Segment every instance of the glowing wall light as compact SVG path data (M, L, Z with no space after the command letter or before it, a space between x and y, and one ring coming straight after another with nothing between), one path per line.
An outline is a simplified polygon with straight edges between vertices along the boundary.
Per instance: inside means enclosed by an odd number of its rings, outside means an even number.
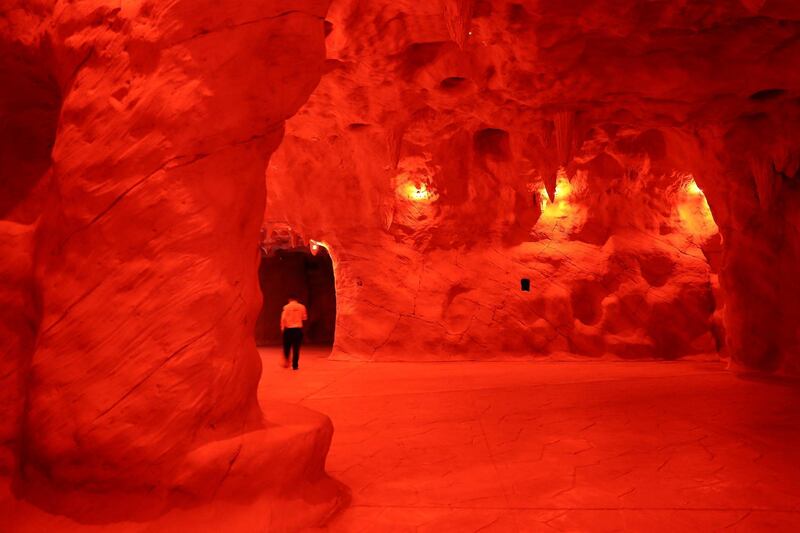
M412 201L419 202L425 202L433 200L435 195L433 191L430 190L427 184L423 182L418 184L411 182L406 182L400 189L403 196Z
M682 226L687 233L704 240L718 233L719 229L715 222L705 195L695 181L694 176L688 175L679 190L677 202L677 210Z
M540 196L540 206L543 217L550 218L562 218L568 216L570 213L569 199L573 191L573 187L569 180L565 177L558 177L555 190L553 203L550 200L546 188L542 187L539 192Z
M703 192L695 182L694 178L690 178L684 187L685 191L689 194L694 196L701 195L705 198L705 196Z
M310 238L309 243L309 248L312 255L316 256L319 252L321 248L323 248L330 253L328 245L323 241L318 241Z
M337 271L338 265L338 258L333 249L328 242L314 239L309 239L309 247L312 254L315 255L322 249L326 251L330 258L332 262L334 269L335 276Z

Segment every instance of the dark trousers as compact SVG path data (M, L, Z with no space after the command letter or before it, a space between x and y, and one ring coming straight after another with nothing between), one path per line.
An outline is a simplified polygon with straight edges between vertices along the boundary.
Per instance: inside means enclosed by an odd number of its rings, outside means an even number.
M284 357L288 362L290 349L292 353L292 366L295 370L298 368L299 354L303 338L303 332L302 328L285 328L283 332L283 343Z

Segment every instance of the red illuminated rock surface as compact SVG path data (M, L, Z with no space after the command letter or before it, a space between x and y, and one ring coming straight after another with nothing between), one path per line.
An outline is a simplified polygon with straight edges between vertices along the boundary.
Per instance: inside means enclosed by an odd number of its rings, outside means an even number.
M36 332L36 312L31 295L33 283L33 241L33 232L30 226L3 221L0 225L0 254L4 259L0 264L0 296L3 302L0 312L0 379L0 403L3 407L3 416L0 422L0 472L5 475L10 474L16 466L15 452L21 444L19 430L23 418L26 383L25 369L35 342Z
M238 502L266 498L263 508L273 512L299 493L315 499L316 504L289 506L280 519L288 528L316 522L336 507L340 491L324 473L324 460L331 433L330 421L322 415L306 415L302 423L274 406L266 420L255 395L261 369L251 332L261 303L256 272L259 257L256 244L265 198L263 174L270 154L281 140L283 120L293 114L318 82L324 56L322 19L327 3L310 1L126 3L95 1L3 4L3 48L27 54L3 63L3 78L15 81L3 89L3 102L30 131L3 130L4 136L25 135L3 151L4 210L12 220L35 224L35 243L28 246L26 230L4 223L4 265L3 290L14 306L2 310L18 319L4 326L4 392L3 440L15 452L14 493L51 512L89 523L151 519L171 508L196 506L212 500ZM61 100L56 128L49 114L53 98L54 86ZM38 312L35 345L31 340L29 308ZM50 180L36 205L36 179ZM33 285L26 302L20 295L29 278ZM45 105L37 106L37 92L45 93Z
M362 358L485 358L556 351L668 358L718 350L709 337L716 335L737 365L795 373L798 369L798 282L797 185L800 51L796 40L800 10L793 2L600 2L334 2L328 14L327 72L306 105L287 124L287 134L268 169L268 221L286 221L310 237L328 241L337 260L338 331L336 356ZM690 174L706 195L724 243L716 263L721 294L699 253L707 235L673 222L678 202L665 191ZM570 201L582 217L566 216L565 224L575 227L554 240L553 217L541 217L534 193L545 187L553 195L560 166L568 179L582 181L585 191ZM530 295L518 291L521 278L533 281ZM642 254L657 272L647 273Z
M259 310L258 235L262 222L280 222L330 248L338 291L334 359L410 360L578 358L633 359L726 358L733 369L800 375L800 191L800 6L790 0L562 1L217 0L135 1L0 0L0 463L8 489L1 507L20 529L140 528L212 527L287 530L322 524L342 503L347 492L324 472L332 420L257 393L262 368L252 337ZM731 477L722 487L752 480L756 503L731 510L757 513L759 502L795 497L797 473L775 434L770 406L796 402L792 386L748 385L727 374L713 373L698 379L698 388L734 383L726 414L752 408L753 419L727 435L759 435L763 415L776 462L754 476ZM599 407L576 403L584 422L598 409L660 408L672 390L647 391L631 377L630 392ZM703 438L680 421L702 397L679 403L665 423L699 443ZM370 426L330 404L308 402L338 423ZM559 485L546 495L597 503L591 490L579 494ZM577 425L559 433L568 453L581 453ZM373 474L350 478L339 461L333 470L358 493ZM656 431L640 410L630 426ZM459 402L443 403L442 417L457 418ZM396 460L411 468L425 464L414 454ZM618 451L630 434L610 433L622 441L603 450ZM771 476L786 465L785 483ZM713 427L713 412L698 427ZM508 429L497 423L498 443Z

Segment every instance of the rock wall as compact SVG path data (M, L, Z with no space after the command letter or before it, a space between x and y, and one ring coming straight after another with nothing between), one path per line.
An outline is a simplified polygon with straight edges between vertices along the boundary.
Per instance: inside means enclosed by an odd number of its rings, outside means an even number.
M716 180L709 180L709 197L722 214L725 251L720 280L727 299L725 318L730 349L737 363L743 367L794 374L800 373L800 282L796 273L800 264L800 181L798 143L800 132L800 100L785 93L775 94L766 100L756 92L751 109L732 120L723 131L717 128L705 133L706 145L714 156L709 173Z
M39 318L34 289L34 222L39 215L41 197L36 193L46 187L60 103L60 88L50 72L50 50L46 43L39 40L39 31L44 15L36 9L26 10L8 2L0 5L0 95L0 218L0 379L2 419L0 423L0 474L8 475L17 468L21 440L20 429L24 419L27 372L34 347Z
M4 393L14 400L4 404L2 437L16 452L15 492L49 510L92 521L150 518L176 505L195 505L219 496L242 498L326 483L323 466L332 428L323 416L294 436L288 431L267 430L255 392L262 368L252 337L259 306L257 241L265 195L263 176L269 156L281 141L283 122L299 108L318 82L324 58L323 17L328 3L312 0L117 2L98 0L83 2L6 2L2 7L1 50L25 53L0 66L21 76L0 102L17 112L3 138L22 135L39 143L28 151L1 152L13 165L3 168L4 214L32 226L4 225L0 246L16 253L3 256L3 296L20 323L4 323ZM30 314L36 318L36 343L31 342ZM45 188L36 188L38 175L51 176ZM33 290L24 291L29 264ZM318 500L334 502L335 489ZM316 519L298 512L300 524ZM21 375L23 395L13 386ZM57 122L50 112L57 99ZM278 448L287 454L278 462Z
M327 73L310 100L287 125L287 134L267 172L269 220L283 220L308 237L327 242L336 261L338 311L336 353L345 357L407 359L556 353L671 358L719 350L744 368L797 373L798 286L790 272L797 269L798 122L800 9L792 2L691 1L671 3L596 0L583 2L370 2L339 0L329 10ZM709 232L702 216L694 223L681 222L693 208L675 194L691 175L702 192L695 197L707 201L720 234ZM567 202L564 217L542 216L539 191L557 206L559 175L584 191ZM531 279L531 293L520 292L521 278Z
M0 470L13 472L15 494L81 521L145 520L173 508L224 497L245 503L257 493L278 499L313 493L314 512L293 511L284 527L308 525L332 508L336 491L322 470L333 427L326 418L308 413L293 429L265 419L255 394L261 368L252 337L259 308L257 232L264 212L264 168L283 135L284 121L301 107L267 173L269 217L325 243L334 258L338 301L336 354L345 357L396 359L570 354L673 358L723 349L742 368L798 374L800 300L798 219L800 147L800 6L788 0L641 2L631 0L423 2L335 0L328 14L326 0L130 1L4 0L0 10L0 248L2 408Z

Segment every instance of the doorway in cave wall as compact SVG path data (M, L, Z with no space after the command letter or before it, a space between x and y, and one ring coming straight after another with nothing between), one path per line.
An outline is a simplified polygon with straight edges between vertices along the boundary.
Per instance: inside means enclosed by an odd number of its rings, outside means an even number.
M294 294L308 309L308 319L304 327L304 345L333 346L336 317L336 301L333 264L330 256L325 248L320 245L313 254L309 247L302 245L288 248L262 248L261 262L259 268L259 282L263 297L262 307L256 326L256 345L261 346L277 346L282 344L280 325L281 312L290 295Z

